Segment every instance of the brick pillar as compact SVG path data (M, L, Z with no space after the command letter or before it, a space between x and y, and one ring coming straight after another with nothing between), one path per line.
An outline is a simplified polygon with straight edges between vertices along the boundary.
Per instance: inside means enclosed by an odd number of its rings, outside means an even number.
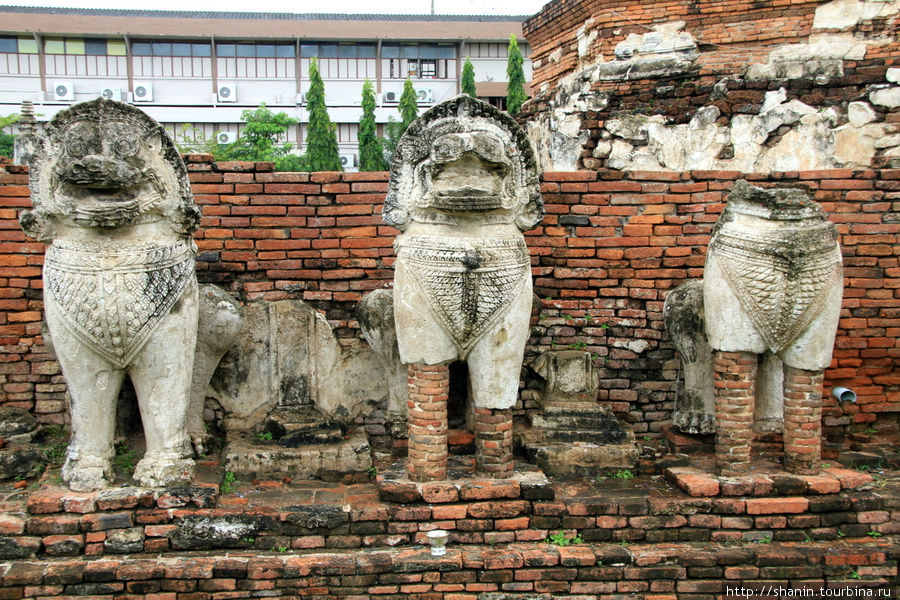
M436 481L446 479L447 475L448 445L448 427L447 404L449 388L449 368L447 364L433 365L410 364L407 369L408 401L408 475L411 480L419 482Z
M787 471L803 475L818 474L821 462L821 422L823 371L810 371L784 366L784 466Z
M512 430L513 422L512 409L488 409L474 408L474 417L476 464L476 474L483 477L494 478L502 478L509 477L513 472Z
M738 352L716 352L714 363L715 377L716 461L720 475L731 476L743 475L749 473L753 418L755 399L755 383L757 371L757 357L754 353Z

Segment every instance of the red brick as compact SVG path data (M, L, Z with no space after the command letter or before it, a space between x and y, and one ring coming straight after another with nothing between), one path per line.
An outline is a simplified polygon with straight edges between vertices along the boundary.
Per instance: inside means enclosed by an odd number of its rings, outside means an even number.
M22 518L7 514L0 514L0 535L16 535L24 533L26 521Z
M842 489L848 490L857 489L865 485L871 484L873 480L871 475L840 467L831 466L823 469L824 472L834 477L840 481Z
M52 488L44 488L33 493L28 497L27 504L28 512L32 514L43 514L63 511L63 499L66 494L63 490Z
M665 471L666 477L691 496L696 497L717 496L719 492L719 482L717 478L694 469L684 468L670 468Z
M789 497L787 498L751 498L746 500L747 514L784 514L803 513L809 508L809 500L801 497Z

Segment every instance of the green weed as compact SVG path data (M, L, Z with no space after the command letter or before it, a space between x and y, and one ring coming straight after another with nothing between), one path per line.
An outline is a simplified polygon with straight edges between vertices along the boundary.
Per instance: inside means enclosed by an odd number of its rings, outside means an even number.
M567 538L564 531L560 531L555 533L550 534L545 542L562 547L572 544L578 544L583 543L583 539L577 532L572 538Z
M234 473L230 471L226 471L223 477L222 483L220 485L219 489L220 493L225 494L229 494L234 492L236 488L236 477Z
M130 447L127 440L121 440L115 443L112 463L114 470L122 476L129 477L133 474L135 468L137 456L135 451Z

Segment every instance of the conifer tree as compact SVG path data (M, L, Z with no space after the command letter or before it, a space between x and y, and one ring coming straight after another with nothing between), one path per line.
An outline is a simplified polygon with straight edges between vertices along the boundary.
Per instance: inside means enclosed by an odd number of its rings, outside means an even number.
M466 57L462 72L461 80L462 92L474 98L477 97L475 82L475 77L474 68L468 56Z
M342 171L336 135L336 127L330 120L325 102L324 84L319 73L316 58L310 61L310 85L307 95L307 108L309 112L309 122L307 128L306 151L311 171Z
M507 111L511 114L517 114L527 98L524 89L524 81L523 58L514 34L511 34L508 49L508 55L507 74L508 78L507 93Z
M385 161L389 164L393 159L398 144L402 136L411 123L414 121L418 114L417 96L411 80L407 78L399 103L398 108L401 115L401 121L398 121L390 116L385 127L386 136L382 139Z
M407 78L404 85L404 89L400 99L398 109L401 115L401 129L400 134L404 133L411 123L416 119L418 115L417 94L410 79Z
M362 92L362 115L359 125L358 141L359 149L360 171L381 171L386 169L383 153L383 147L376 133L375 112L376 104L374 87L370 81L366 78Z

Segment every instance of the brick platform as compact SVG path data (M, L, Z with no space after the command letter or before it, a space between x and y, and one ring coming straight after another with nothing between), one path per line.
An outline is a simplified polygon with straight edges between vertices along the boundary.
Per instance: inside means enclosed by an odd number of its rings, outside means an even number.
M696 484L685 492L669 486L660 477L606 478L596 481L548 483L540 474L523 468L508 480L465 478L448 482L403 482L402 462L392 471L384 469L376 484L329 485L319 481L239 481L235 492L222 495L213 483L159 490L123 487L92 493L77 493L45 483L37 492L21 492L8 485L0 487L0 560L53 556L110 556L145 552L169 555L200 550L263 552L278 548L297 550L393 547L424 543L427 530L449 529L451 544L499 544L542 541L556 531L577 532L587 542L669 542L744 543L767 535L774 542L892 539L900 533L900 477L888 472L875 488L870 476L856 471L829 468L827 477L771 475L754 479L752 490L740 480L706 478L720 487L696 498ZM704 475L698 470L669 469L682 483ZM451 462L449 476L458 473Z
M546 543L514 544L499 548L451 544L443 557L433 557L425 548L275 553L271 554L164 558L156 556L112 557L99 561L63 559L0 563L0 580L5 598L42 597L144 598L158 600L207 600L270 597L299 597L398 600L549 600L556 598L591 599L629 597L662 600L694 598L698 600L752 593L733 590L756 590L756 597L765 597L763 590L812 590L816 594L797 597L822 597L820 590L827 587L835 597L894 597L890 590L897 584L897 560L900 550L894 543L873 541L836 548L834 544L811 543L797 548L774 544L731 547L670 544L663 548L641 545L595 544L558 547Z
M403 463L398 463L378 474L376 480L379 498L383 501L410 504L420 503L437 504L463 501L513 499L536 500L552 500L556 496L551 483L538 467L525 463L515 463L515 470L510 469L506 477L484 479L479 472L474 471L470 460L461 456L452 459L448 480L421 483L404 476Z
M738 476L717 476L709 469L690 467L670 467L663 470L665 478L693 497L738 496L771 497L787 495L818 495L835 494L841 491L871 489L874 481L871 475L846 468L830 466L823 469L814 475L805 475L788 472L772 464L754 466L754 471Z

